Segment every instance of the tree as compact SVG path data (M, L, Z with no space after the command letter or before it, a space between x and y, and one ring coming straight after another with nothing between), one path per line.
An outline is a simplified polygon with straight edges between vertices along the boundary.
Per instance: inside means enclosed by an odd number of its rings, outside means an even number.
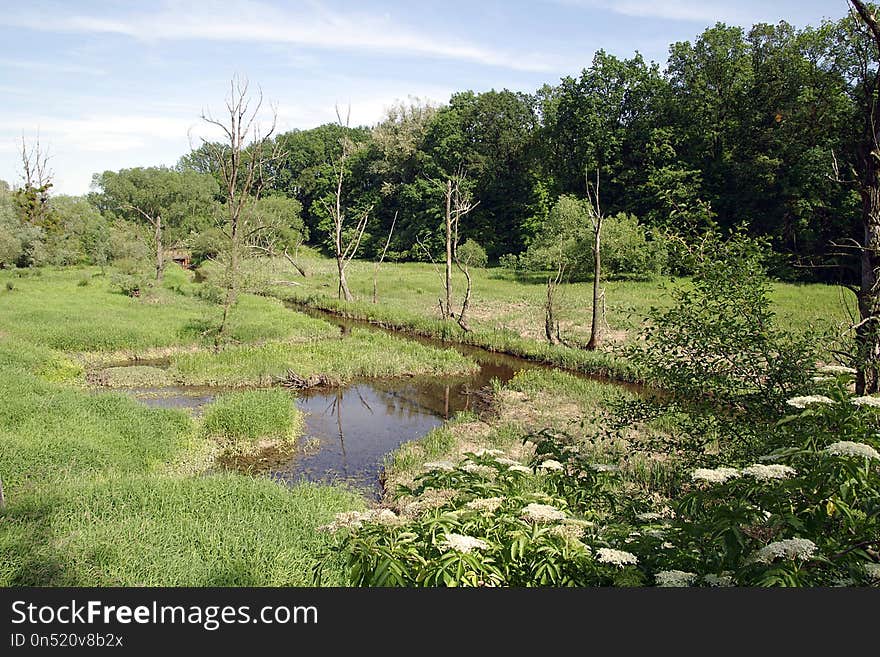
M168 244L183 239L188 232L197 230L208 225L214 212L217 187L215 180L209 175L189 170L181 171L164 167L138 168L117 171L106 171L93 177L93 186L98 192L90 197L97 207L108 217L147 225L150 230L150 241L155 258L155 282L161 284L165 264L165 251Z
M248 80L235 76L230 80L230 90L226 100L226 116L222 120L214 117L209 110L201 114L203 121L220 129L225 138L225 143L203 141L215 168L219 171L226 200L224 230L228 243L225 284L226 290L221 323L217 335L217 345L222 340L227 329L230 311L237 299L242 242L261 229L248 230L254 204L269 181L270 167L280 159L280 149L269 140L276 127L277 111L271 108L271 122L268 129L262 129L259 122L263 101L262 90L255 97L250 95Z
M458 175L448 177L445 182L435 181L436 185L442 189L445 207L444 220L445 250L445 267L444 280L445 302L440 300L441 315L445 321L455 317L452 304L453 291L452 278L453 262L465 276L467 283L466 291L457 320L463 330L468 331L466 315L470 300L472 282L467 266L463 266L457 253L459 237L460 220L475 209L479 205L479 201L473 203L464 175L459 171Z
M599 346L601 327L599 320L599 311L600 293L599 289L601 276L601 241L604 216L601 209L600 200L600 176L599 169L597 166L595 182L592 186L588 180L586 187L590 206L589 218L592 226L593 242L593 283L591 333L586 349L594 350Z
M353 297L348 286L345 273L347 267L356 254L365 230L372 206L358 213L356 222L353 232L349 234L346 227L347 211L343 203L343 186L347 163L358 147L352 139L345 135L340 139L341 152L337 160L333 161L335 184L334 204L325 204L326 209L332 220L332 228L334 255L337 264L338 284L338 297L352 302ZM349 128L350 107L344 123L337 107L337 119L340 127Z
M880 388L880 25L873 10L860 0L850 0L856 13L869 32L872 49L871 57L873 62L865 67L865 76L860 82L861 137L858 143L856 170L858 186L862 201L863 240L859 246L861 258L861 279L857 294L860 320L856 326L856 340L858 348L856 387L858 393L876 393Z
M49 206L49 191L53 186L54 173L49 167L49 152L41 147L39 133L29 147L23 135L21 141L20 154L22 165L23 186L15 191L15 199L24 220L31 225L46 230L50 228L52 215Z

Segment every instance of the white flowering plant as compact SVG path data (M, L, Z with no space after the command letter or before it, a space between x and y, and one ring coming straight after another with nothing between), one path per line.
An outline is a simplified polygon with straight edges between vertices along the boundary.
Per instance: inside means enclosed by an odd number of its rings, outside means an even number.
M574 485L578 480L570 462L571 452L560 452L559 467L539 468L549 459L540 447L530 466L514 467L508 458L490 453L470 454L452 470L436 469L423 473L411 487L400 487L404 499L422 499L439 490L455 492L452 496L436 496L440 503L426 507L418 505L418 511L400 522L336 522L332 526L347 561L350 580L353 585L388 586L535 586L642 585L647 579L638 566L638 557L622 550L623 542L596 535L597 523L584 516L583 509L595 517L597 513L579 491L573 506L564 494L575 489L560 485L561 479L569 477ZM601 493L615 473L588 470L594 492ZM608 507L607 498L597 506Z

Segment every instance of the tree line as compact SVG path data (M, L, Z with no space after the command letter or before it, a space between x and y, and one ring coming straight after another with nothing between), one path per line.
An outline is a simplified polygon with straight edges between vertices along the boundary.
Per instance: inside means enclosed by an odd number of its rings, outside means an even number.
M444 251L444 181L454 177L478 204L458 228L462 242L470 240L484 249L490 261L531 269L553 267L545 252L564 229L565 198L585 199L588 181L598 172L611 239L604 240L612 275L647 276L659 270L687 272L677 244L711 231L729 232L742 228L754 236L767 236L778 256L774 274L791 279L857 279L857 262L837 246L848 238L860 238L861 203L857 189L846 183L859 156L863 92L872 62L870 37L854 16L811 27L759 24L747 30L718 23L692 41L672 44L664 69L638 55L626 59L600 51L580 73L530 93L508 91L458 92L442 107L414 100L391 107L383 120L373 127L349 127L344 121L270 136L270 144L250 144L242 152L269 147L278 154L260 171L261 211L285 246L309 243L335 256L337 243L352 238L336 228L335 207L366 219L343 230L360 230L357 257L393 260L423 260ZM170 168L150 167L97 174L86 201L49 196L34 182L0 196L0 261L19 264L99 260L114 255L109 243L97 246L85 235L97 220L151 234L156 215L164 221L166 244L185 244L206 258L218 249L217 215L228 211L230 188L217 164L221 143L202 143ZM591 250L574 232L563 235L574 258L569 273L589 279Z

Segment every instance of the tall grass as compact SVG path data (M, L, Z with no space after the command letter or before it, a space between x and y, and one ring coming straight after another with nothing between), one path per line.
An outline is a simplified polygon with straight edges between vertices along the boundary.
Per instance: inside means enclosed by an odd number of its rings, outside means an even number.
M335 487L304 484L289 489L270 480L229 473L192 478L137 476L112 476L68 482L40 490L10 506L6 514L0 516L0 585L86 586L310 586L312 569L321 562L326 584L343 584L340 563L326 551L329 544L325 534L315 531L338 512L362 507L363 501L353 493Z
M176 380L185 384L239 386L265 386L285 377L290 370L304 379L312 378L314 382L343 383L358 377L372 377L429 374L460 374L475 371L476 364L453 350L437 349L369 330L355 330L340 340L296 344L273 342L257 346L235 346L216 352L181 353L173 356L169 374Z
M246 444L253 443L261 439L272 439L284 442L292 442L299 436L303 427L303 413L295 407L293 399L290 394L283 390L255 390L225 393L204 408L202 429L207 436L219 439L229 444L242 443Z

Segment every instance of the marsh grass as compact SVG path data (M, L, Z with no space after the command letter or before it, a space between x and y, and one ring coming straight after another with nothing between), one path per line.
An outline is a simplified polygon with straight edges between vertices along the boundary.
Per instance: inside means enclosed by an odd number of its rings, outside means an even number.
M430 375L468 374L476 370L477 364L453 350L429 347L374 331L358 329L338 340L303 343L272 342L254 346L248 345L228 347L218 352L205 351L179 354L172 357L169 375L179 383L195 385L252 386L268 386L286 377L290 370L303 379L319 383L341 384L358 377L384 377L425 374Z
M272 389L268 390L250 390L223 394L205 407L202 419L202 431L207 437L218 441L228 453L247 453L266 446L294 445L302 433L304 425L303 413L295 406L292 396L284 390Z
M664 308L670 304L669 293L673 288L691 285L688 279L659 278L651 281L604 281L607 316L606 343L599 351L588 352L577 347L589 339L592 285L588 282L564 285L558 315L563 335L574 347L552 347L544 338L545 277L535 275L525 276L500 268L473 269L473 295L470 321L473 331L465 334L452 322L442 322L437 311L443 285L439 270L429 263L386 263L378 273L379 304L372 304L372 264L354 260L349 267L348 280L357 301L346 303L336 299L333 262L312 252L301 259L310 276L296 279L299 287L278 286L266 288L271 295L388 327L446 340L461 342L536 360L568 369L630 381L642 381L643 374L618 353L620 347L635 340L652 308ZM781 326L797 333L815 327L822 330L849 325L845 302L849 293L834 285L774 283L771 298ZM464 290L464 278L456 271L453 282L454 289Z
M188 293L195 284L174 281L189 274L170 266L164 286L141 298L132 298L114 291L107 277L95 276L89 286L76 285L85 270L69 269L45 269L40 277L30 277L18 282L14 292L0 294L0 332L12 335L23 341L66 352L99 352L131 357L147 350L212 343L222 312L221 308ZM292 312L274 299L245 294L241 296L230 321L229 339L234 342L250 342L260 340L314 340L338 335L339 330L326 322ZM0 271L0 280L11 280L13 273Z
M316 528L329 522L337 512L364 507L359 496L337 487L302 484L289 489L267 479L227 473L196 477L110 476L70 482L38 490L11 506L0 518L0 585L109 586L310 586L312 569L321 559L326 585L342 585L341 565L327 555L328 538Z

